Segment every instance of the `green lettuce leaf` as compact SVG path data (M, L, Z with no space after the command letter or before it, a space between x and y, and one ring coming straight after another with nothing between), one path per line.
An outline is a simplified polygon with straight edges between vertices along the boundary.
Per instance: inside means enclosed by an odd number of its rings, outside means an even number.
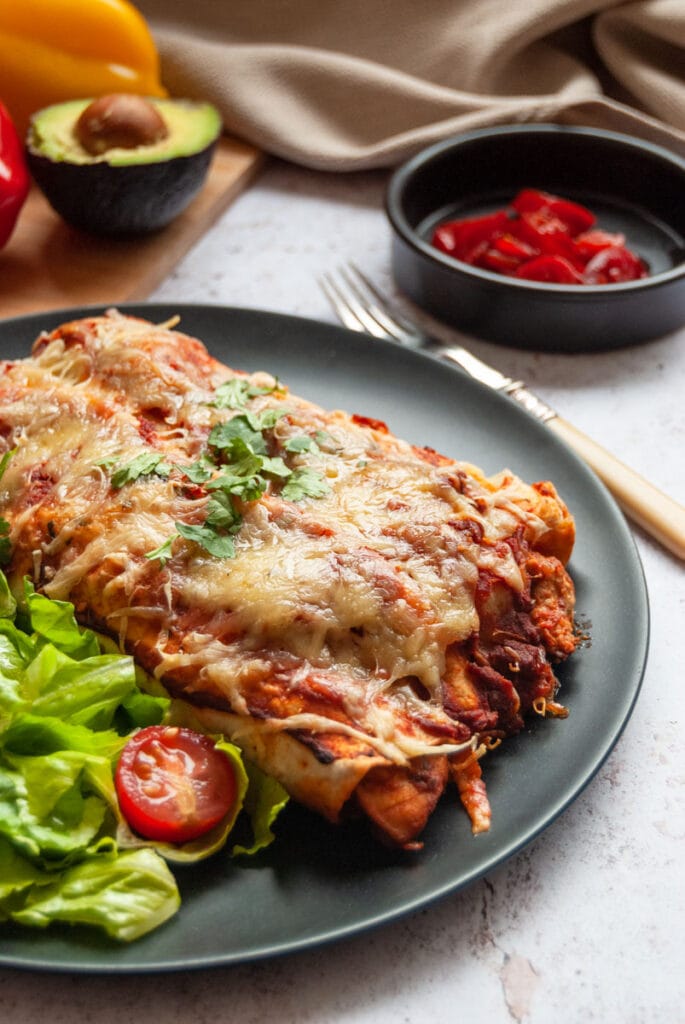
M26 757L4 754L9 766L0 766L0 833L23 854L38 863L47 861L51 866L69 863L84 855L96 840L104 821L107 806L99 796L87 793L82 783L85 755L69 751L61 751L51 755Z
M11 909L20 907L22 894L36 884L46 884L50 879L44 872L18 853L12 845L4 837L0 836L0 921L6 920L11 914Z
M28 580L25 584L25 598L32 629L38 636L51 643L59 650L77 659L98 655L100 651L97 638L91 630L81 630L76 621L72 603L50 599L36 592Z
M56 921L100 927L115 940L130 942L158 927L176 913L181 902L175 880L165 862L151 850L141 849L111 856L88 859L71 867L45 884L35 884L27 890L21 907L4 911L11 919L22 924L43 927Z
M0 572L0 618L6 618L13 619L16 611L16 602L11 592L4 573Z
M234 845L232 852L233 856L244 855L253 855L270 844L275 837L271 827L289 800L288 794L278 781L262 772L256 765L246 761L246 766L249 782L244 804L244 808L250 819L253 835L253 842L251 846Z

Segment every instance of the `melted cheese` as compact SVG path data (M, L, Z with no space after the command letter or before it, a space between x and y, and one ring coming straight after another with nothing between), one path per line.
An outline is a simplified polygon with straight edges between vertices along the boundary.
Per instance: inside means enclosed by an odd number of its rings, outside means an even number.
M462 748L406 724L408 720L448 724L440 702L447 646L464 641L479 630L473 595L480 573L488 570L515 592L523 587L521 572L507 539L522 527L532 542L546 531L529 488L510 473L496 486L466 463L431 463L402 441L279 391L253 398L249 408L286 411L271 434L272 451L294 468L308 466L329 483L325 496L287 503L274 487L246 507L233 558L217 558L179 537L165 566L144 557L175 533L175 522L201 522L208 493L193 494L178 472L167 479L150 474L113 491L107 467L113 460L121 466L153 447L169 462L187 466L204 449L210 427L236 414L211 405L215 387L235 374L209 359L197 342L138 321L113 316L90 321L56 337L39 339L34 357L4 367L2 419L14 454L0 487L0 513L10 521L15 549L31 551L36 581L51 597L84 601L92 577L102 576L98 592L104 624L125 643L146 628L155 648L156 674L162 679L183 678L185 693L220 696L248 729L250 710L244 691L252 679L272 676L279 657L294 659L305 672L332 672L345 720L309 711L261 720L259 729L336 732L366 739L381 757L400 764L423 753L449 753ZM170 629L191 611L206 625L186 630L181 647L169 646ZM304 434L317 441L308 452L289 453L287 442ZM408 677L419 679L429 698L418 698L414 689L394 684ZM267 374L254 374L252 383L272 383Z

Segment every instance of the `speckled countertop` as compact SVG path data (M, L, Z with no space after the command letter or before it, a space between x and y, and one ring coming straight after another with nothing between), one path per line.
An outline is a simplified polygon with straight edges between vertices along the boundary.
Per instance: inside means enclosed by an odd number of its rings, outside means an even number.
M682 565L638 530L635 535L647 579L652 617L650 654L640 700L619 743L592 783L554 825L515 857L468 888L399 921L332 945L264 962L188 973L113 978L0 970L0 1019L7 1024L153 1021L157 1024L236 1022L240 1024L418 1024L462 1020L531 1024L675 1024L685 1022L685 848L683 728L685 691L682 680L685 585ZM317 275L352 256L379 284L390 292L389 232L382 209L386 174L324 175L273 161L151 298L162 301L207 302L267 309L333 321L333 316L317 284ZM473 341L473 350L512 376L523 378L558 411L676 499L685 502L685 332L621 352L571 356L528 353Z

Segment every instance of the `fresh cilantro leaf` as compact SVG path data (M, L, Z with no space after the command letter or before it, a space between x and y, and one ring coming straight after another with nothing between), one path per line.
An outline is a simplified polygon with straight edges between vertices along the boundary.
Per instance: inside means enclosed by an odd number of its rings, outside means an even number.
M273 386L257 386L244 379L234 378L219 385L215 392L215 399L209 404L215 408L240 409L245 407L248 400L261 395L285 391L277 378Z
M145 554L145 558L151 560L159 560L162 567L165 565L168 560L172 557L172 553L171 549L175 536L171 536L166 540L157 548Z
M232 480L243 481L253 477L260 472L263 462L263 456L255 454L252 450L241 441L236 441L235 450L236 458L229 464L222 468L222 476Z
M314 452L318 450L318 446L313 438L307 435L299 435L291 438L285 443L285 450L292 453L298 453L310 451Z
M247 413L246 415L253 426L260 431L271 430L280 418L286 414L286 410L282 409L268 408L258 413Z
M116 456L110 456L97 461L95 464L97 466L107 470L111 469L116 464L118 460Z
M238 529L242 522L242 518L233 505L230 495L222 491L218 491L215 496L208 501L206 508L207 514L205 524L216 529L228 529L234 531Z
M268 475L283 478L289 477L293 472L285 463L281 457L263 457L261 470Z
M0 481L4 474L11 459L17 450L16 447L12 449L5 452L0 460Z
M213 407L227 409L237 409L244 408L249 397L249 382L238 378L234 378L223 383L216 388L214 400L209 404Z
M195 463L179 467L182 472L192 483L199 484L204 483L211 478L216 468L215 463L204 452Z
M112 474L111 483L115 489L120 489L127 483L132 482L142 476L154 473L161 476L168 476L172 467L162 461L162 454L151 452L144 452L137 456L129 463L119 468Z
M329 493L330 487L321 475L309 467L303 467L293 471L284 486L281 493L286 500L297 502L306 497L320 498Z
M247 454L246 449L253 454L267 454L266 443L259 426L249 414L240 414L225 422L215 426L209 434L209 443L218 450L228 455L228 459L242 455Z
M230 536L218 534L214 528L204 525L189 525L176 521L175 525L179 535L198 544L210 554L216 557L232 557L236 554L233 540Z
M255 501L263 494L266 485L264 479L257 474L243 477L227 473L216 478L207 484L207 490L220 491L228 495L234 495L245 501Z

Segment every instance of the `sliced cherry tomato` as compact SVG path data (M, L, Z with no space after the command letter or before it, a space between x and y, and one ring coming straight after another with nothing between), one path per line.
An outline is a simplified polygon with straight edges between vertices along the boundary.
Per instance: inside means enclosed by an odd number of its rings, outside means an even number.
M435 229L432 240L433 244L448 255L466 262L472 262L474 253L483 242L489 243L494 235L505 231L509 222L509 218L505 210L479 217L445 222Z
M549 252L555 254L561 240L568 240L569 236L566 226L562 221L545 211L523 212L510 226L510 232L513 236L541 253Z
M542 255L521 265L515 275L522 279L552 283L575 284L583 284L583 278L576 268L567 260L560 256L554 255Z
M522 189L512 201L512 207L521 214L526 213L546 213L562 222L570 234L574 235L580 232L588 230L595 222L596 218L592 212L582 205L549 193L533 189Z
M620 233L611 233L598 229L594 229L587 232L581 233L574 238L574 243L576 250L580 257L588 260L601 250L612 247L625 247L625 236Z
M503 254L515 258L520 261L528 260L540 254L539 250L527 244L523 241L510 234L505 234L500 236L493 241L493 247Z
M229 811L235 802L237 787L231 762L215 745L211 738L189 729L169 726L149 726L134 734L122 751L115 774L115 783L121 811L133 830L148 839L176 843L187 842L209 832Z
M639 279L647 276L647 269L643 261L629 250L623 247L610 247L602 250L593 257L587 264L584 275L584 282L589 285L617 283Z
M504 274L511 274L515 273L521 263L520 258L501 252L496 246L497 238L492 246L484 246L482 252L478 252L471 261L472 265Z
M514 275L524 279L567 284L610 284L644 277L649 272L646 264L626 248L624 236L619 233L609 233L593 227L596 218L590 210L569 200L535 189L521 189L508 208L483 216L445 222L435 229L431 242L441 251L458 260L508 276Z

